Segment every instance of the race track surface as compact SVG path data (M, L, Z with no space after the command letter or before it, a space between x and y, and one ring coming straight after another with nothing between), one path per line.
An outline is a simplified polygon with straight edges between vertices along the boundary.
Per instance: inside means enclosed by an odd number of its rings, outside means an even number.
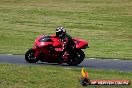
M82 63L75 67L84 67L98 69L113 70L123 71L127 71L132 72L132 60L120 60L104 59L92 59L86 58L88 59L85 59ZM24 58L24 55L0 55L0 63L7 63L16 64L31 65L42 65L40 66L51 65L64 66L68 66L64 64L65 65L50 64L39 62L35 64L31 64L26 62Z

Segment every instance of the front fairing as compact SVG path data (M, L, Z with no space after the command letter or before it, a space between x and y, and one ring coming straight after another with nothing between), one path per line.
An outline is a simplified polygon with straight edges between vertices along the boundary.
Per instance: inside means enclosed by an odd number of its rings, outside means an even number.
M38 47L42 47L46 46L51 45L54 47L61 47L61 41L60 43L59 38L52 37L47 35L42 35L37 38L36 39L34 43L35 48L37 46Z
M49 45L53 43L52 39L50 39L50 36L46 35L42 35L37 38L36 39L34 43L34 47L43 47Z

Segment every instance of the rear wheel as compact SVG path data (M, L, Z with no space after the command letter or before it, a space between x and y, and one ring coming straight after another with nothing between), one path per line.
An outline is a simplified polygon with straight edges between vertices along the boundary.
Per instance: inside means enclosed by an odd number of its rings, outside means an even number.
M69 60L67 64L72 65L72 66L80 64L83 60L84 60L85 56L84 52L81 50L76 50L75 53L75 55L70 55L72 56Z
M35 63L39 61L39 58L35 57L34 58L35 50L33 50L32 48L28 50L25 54L25 60L30 63Z

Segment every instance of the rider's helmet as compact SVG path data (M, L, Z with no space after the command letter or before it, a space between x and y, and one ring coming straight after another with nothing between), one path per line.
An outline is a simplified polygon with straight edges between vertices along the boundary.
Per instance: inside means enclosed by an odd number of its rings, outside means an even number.
M57 28L56 29L56 35L57 37L61 37L65 36L66 32L66 31L63 27L59 27Z

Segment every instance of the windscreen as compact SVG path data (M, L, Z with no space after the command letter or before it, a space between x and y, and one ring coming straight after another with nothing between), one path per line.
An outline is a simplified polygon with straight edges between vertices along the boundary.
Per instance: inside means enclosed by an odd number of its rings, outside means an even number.
M46 35L48 36L43 36L40 40L39 38L39 42L53 42L51 38L49 37L51 36Z

